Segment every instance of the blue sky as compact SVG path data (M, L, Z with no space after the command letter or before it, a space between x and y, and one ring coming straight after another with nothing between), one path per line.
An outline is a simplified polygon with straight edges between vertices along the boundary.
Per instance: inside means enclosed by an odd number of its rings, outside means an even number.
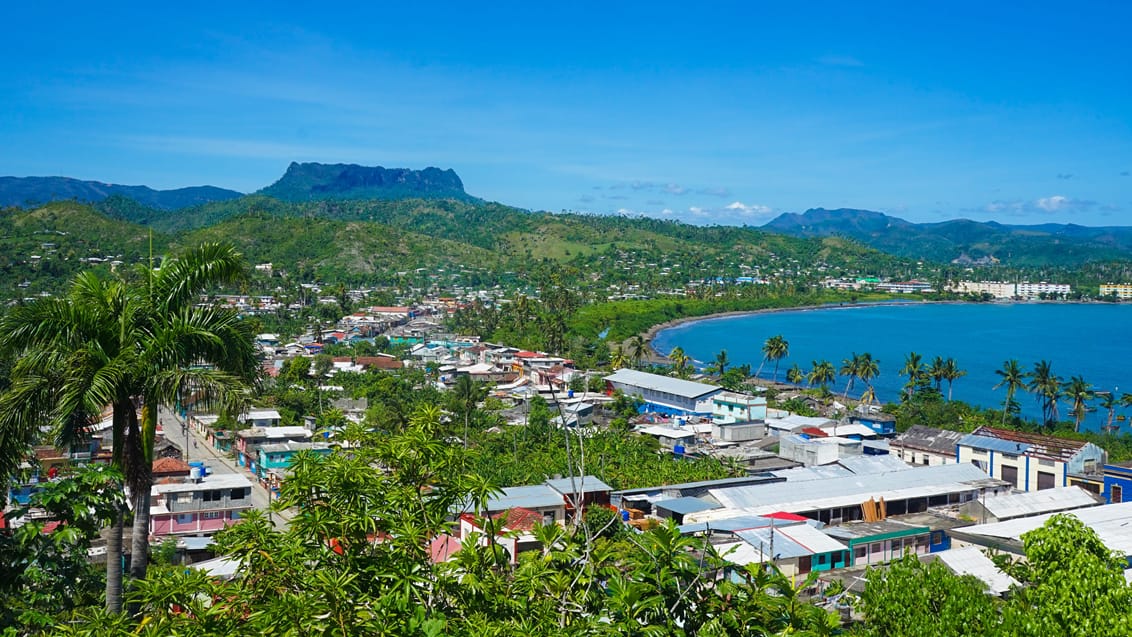
M965 3L849 3L822 3L554 3L366 3L311 6L280 2L178 3L20 3L5 9L6 30L0 41L0 175L61 175L162 188L209 184L250 192L274 182L292 160L456 169L473 195L533 209L639 213L700 223L760 225L779 213L813 207L872 208L919 222L961 217L1010 223L1071 222L1089 225L1132 225L1132 46L1127 35L1132 3Z

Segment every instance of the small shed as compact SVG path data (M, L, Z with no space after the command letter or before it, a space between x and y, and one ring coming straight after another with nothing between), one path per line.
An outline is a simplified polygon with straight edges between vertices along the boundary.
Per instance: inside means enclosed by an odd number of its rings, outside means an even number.
M673 519L678 524L683 524L684 515L691 513L719 508L720 504L693 497L680 497L672 499L658 501L653 504L657 516L663 519Z

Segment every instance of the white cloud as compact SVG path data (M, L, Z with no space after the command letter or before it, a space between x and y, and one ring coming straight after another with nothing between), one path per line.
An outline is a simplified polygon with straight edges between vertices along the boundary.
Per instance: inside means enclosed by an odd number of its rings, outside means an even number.
M677 185L679 184L669 183L663 187L663 191L670 194L677 195L682 195L688 192L687 188Z
M1064 208L1073 203L1068 198L1060 195L1056 195L1049 197L1039 198L1034 204L1040 209L1049 212L1054 212Z
M726 210L741 213L745 215L758 216L771 214L774 211L770 207L759 204L753 204L749 205L739 201L735 201L725 207Z

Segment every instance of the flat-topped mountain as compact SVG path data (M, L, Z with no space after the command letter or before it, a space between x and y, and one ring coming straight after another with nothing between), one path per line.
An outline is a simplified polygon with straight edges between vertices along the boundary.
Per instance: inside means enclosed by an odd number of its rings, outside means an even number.
M808 238L841 236L853 239L879 250L900 256L944 262L955 261L962 263L986 259L1013 265L1055 265L1120 258L1127 259L1132 251L1132 227L1089 227L1072 224L1015 225L959 219L933 223L916 223L875 211L848 209L829 210L819 208L800 213L784 213L764 225L763 230Z
M17 206L28 207L56 201L73 200L90 203L97 203L116 195L126 197L148 207L160 210L172 210L217 201L223 201L240 197L243 193L211 186L199 186L165 190L156 190L147 186L136 186L111 184L95 181L85 181L67 177L0 177L0 206Z
M259 192L281 200L294 202L327 199L401 199L406 198L471 200L455 170L430 167L420 170L398 168L370 167L351 164L292 163L283 176L273 184Z

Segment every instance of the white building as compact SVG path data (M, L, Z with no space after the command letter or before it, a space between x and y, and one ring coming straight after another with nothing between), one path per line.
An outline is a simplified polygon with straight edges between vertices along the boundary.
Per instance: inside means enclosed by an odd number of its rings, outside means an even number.
M1003 480L1022 491L1034 491L1069 486L1068 478L1070 474L1086 474L1099 472L1106 460L1106 451L1093 443L993 428L984 426L961 438L957 444L957 459L961 464L974 463L991 477Z
M767 402L765 396L751 396L728 391L723 391L712 398L712 421L717 424L725 424L766 420L767 415Z
M611 390L621 390L625 395L640 397L645 403L645 409L652 412L675 415L710 415L713 411L713 399L725 390L718 386L679 379L628 369L620 369L603 378Z
M1042 282L1035 283L1027 282L1022 282L1017 285L1017 290L1016 295L1021 298L1028 299L1036 299L1043 295L1047 297L1054 296L1064 296L1071 293L1071 286L1067 284L1061 284Z

